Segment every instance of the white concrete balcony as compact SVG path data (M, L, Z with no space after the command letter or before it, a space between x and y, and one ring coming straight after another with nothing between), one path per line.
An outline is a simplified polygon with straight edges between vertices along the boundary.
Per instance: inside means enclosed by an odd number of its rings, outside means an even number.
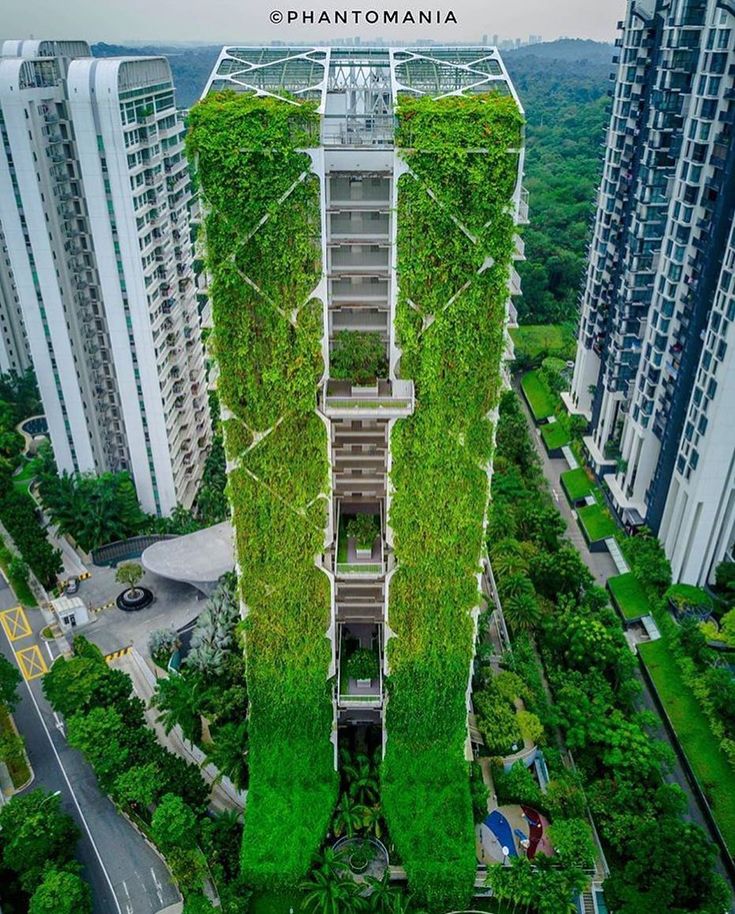
M409 380L381 380L370 386L355 385L350 381L327 380L320 396L322 413L330 418L346 418L350 419L371 418L382 418L386 419L406 417L412 414L415 403L413 382Z

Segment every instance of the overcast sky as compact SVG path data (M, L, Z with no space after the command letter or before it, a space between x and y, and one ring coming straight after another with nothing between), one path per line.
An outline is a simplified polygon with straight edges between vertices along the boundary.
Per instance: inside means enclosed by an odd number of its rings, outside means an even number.
M275 39L304 42L359 35L366 40L380 36L389 40L408 41L422 37L438 40L479 42L483 35L527 39L529 34L541 34L546 41L563 36L612 40L617 20L622 17L626 0L438 0L291 0L0 0L0 38L81 38L93 41L190 41L220 43L258 43ZM407 10L453 11L458 24L432 25L335 25L271 24L270 12L312 10L316 13L343 10L398 10L400 16Z

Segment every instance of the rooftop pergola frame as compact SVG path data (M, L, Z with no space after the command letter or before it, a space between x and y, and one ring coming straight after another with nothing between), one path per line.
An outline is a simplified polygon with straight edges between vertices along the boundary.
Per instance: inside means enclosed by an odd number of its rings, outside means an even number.
M492 47L381 48L377 47L260 47L224 46L202 95L224 88L276 97L291 96L294 103L299 99L316 100L320 114L328 114L327 97L331 92L363 97L361 114L390 115L400 94L429 95L436 98L452 95L494 91L511 95L523 110L498 50Z

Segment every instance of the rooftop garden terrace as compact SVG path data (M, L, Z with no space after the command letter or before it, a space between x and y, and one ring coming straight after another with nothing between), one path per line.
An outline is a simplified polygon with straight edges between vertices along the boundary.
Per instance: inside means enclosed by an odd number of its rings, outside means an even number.
M593 493L596 487L595 483L591 479L585 467L580 467L567 471L561 474L561 482L569 500L573 504L584 499Z
M549 356L565 360L574 359L576 347L576 335L572 324L558 324L556 325L523 325L511 328L510 332L515 348L517 361L523 360L529 363L537 363Z
M618 531L618 527L607 508L599 504L594 504L581 507L576 511L584 534L589 544L593 544L615 536Z
M678 618L689 616L700 618L707 618L713 612L714 604L711 596L704 589L691 585L680 583L671 586L665 593L665 597Z
M658 641L640 644L639 653L653 680L657 692L692 768L706 795L716 821L731 854L735 855L735 804L731 801L735 794L735 770L723 751L693 691L685 681L667 639L663 638Z
M525 374L521 380L521 388L535 421L540 422L553 416L559 401L558 396L549 389L542 376L540 370L534 370Z
M336 570L338 574L381 574L384 569L380 513L344 513L340 512L338 530L338 545Z
M339 674L339 702L342 706L374 704L379 706L382 702L382 659L381 626L367 623L352 623L340 627L338 666Z
M621 614L624 620L631 622L650 614L651 608L645 592L632 572L628 572L608 579L607 585L612 597L614 604Z
M555 451L570 444L571 437L568 428L562 423L558 421L553 422L549 422L541 426L540 431L544 444L549 452Z

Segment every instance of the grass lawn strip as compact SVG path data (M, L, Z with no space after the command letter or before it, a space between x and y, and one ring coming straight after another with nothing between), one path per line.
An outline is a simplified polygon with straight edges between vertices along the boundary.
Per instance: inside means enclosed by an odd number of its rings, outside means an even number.
M735 774L721 750L717 739L712 733L695 696L682 678L675 659L669 651L664 638L640 645L640 653L652 677L659 695L684 751L708 799L714 816L731 853L735 853Z
M614 521L606 510L599 505L595 504L579 508L577 514L590 543L594 543L608 538L614 536L617 531L617 527Z
M576 338L569 325L559 324L557 325L530 325L511 328L510 333L515 346L530 358L535 359L543 355L548 355L568 360L574 359L576 347Z
M616 603L625 619L630 620L636 620L651 613L651 608L645 593L632 572L628 572L608 579L608 586Z
M567 471L561 474L561 482L569 499L573 502L585 498L593 492L594 485L588 477L586 469L581 466L575 469Z
M523 391L535 420L540 421L546 419L554 414L558 398L552 394L537 371L532 371L524 375L521 381Z
M570 444L570 436L568 431L561 422L557 422L544 424L540 429L541 435L548 450L555 450Z

